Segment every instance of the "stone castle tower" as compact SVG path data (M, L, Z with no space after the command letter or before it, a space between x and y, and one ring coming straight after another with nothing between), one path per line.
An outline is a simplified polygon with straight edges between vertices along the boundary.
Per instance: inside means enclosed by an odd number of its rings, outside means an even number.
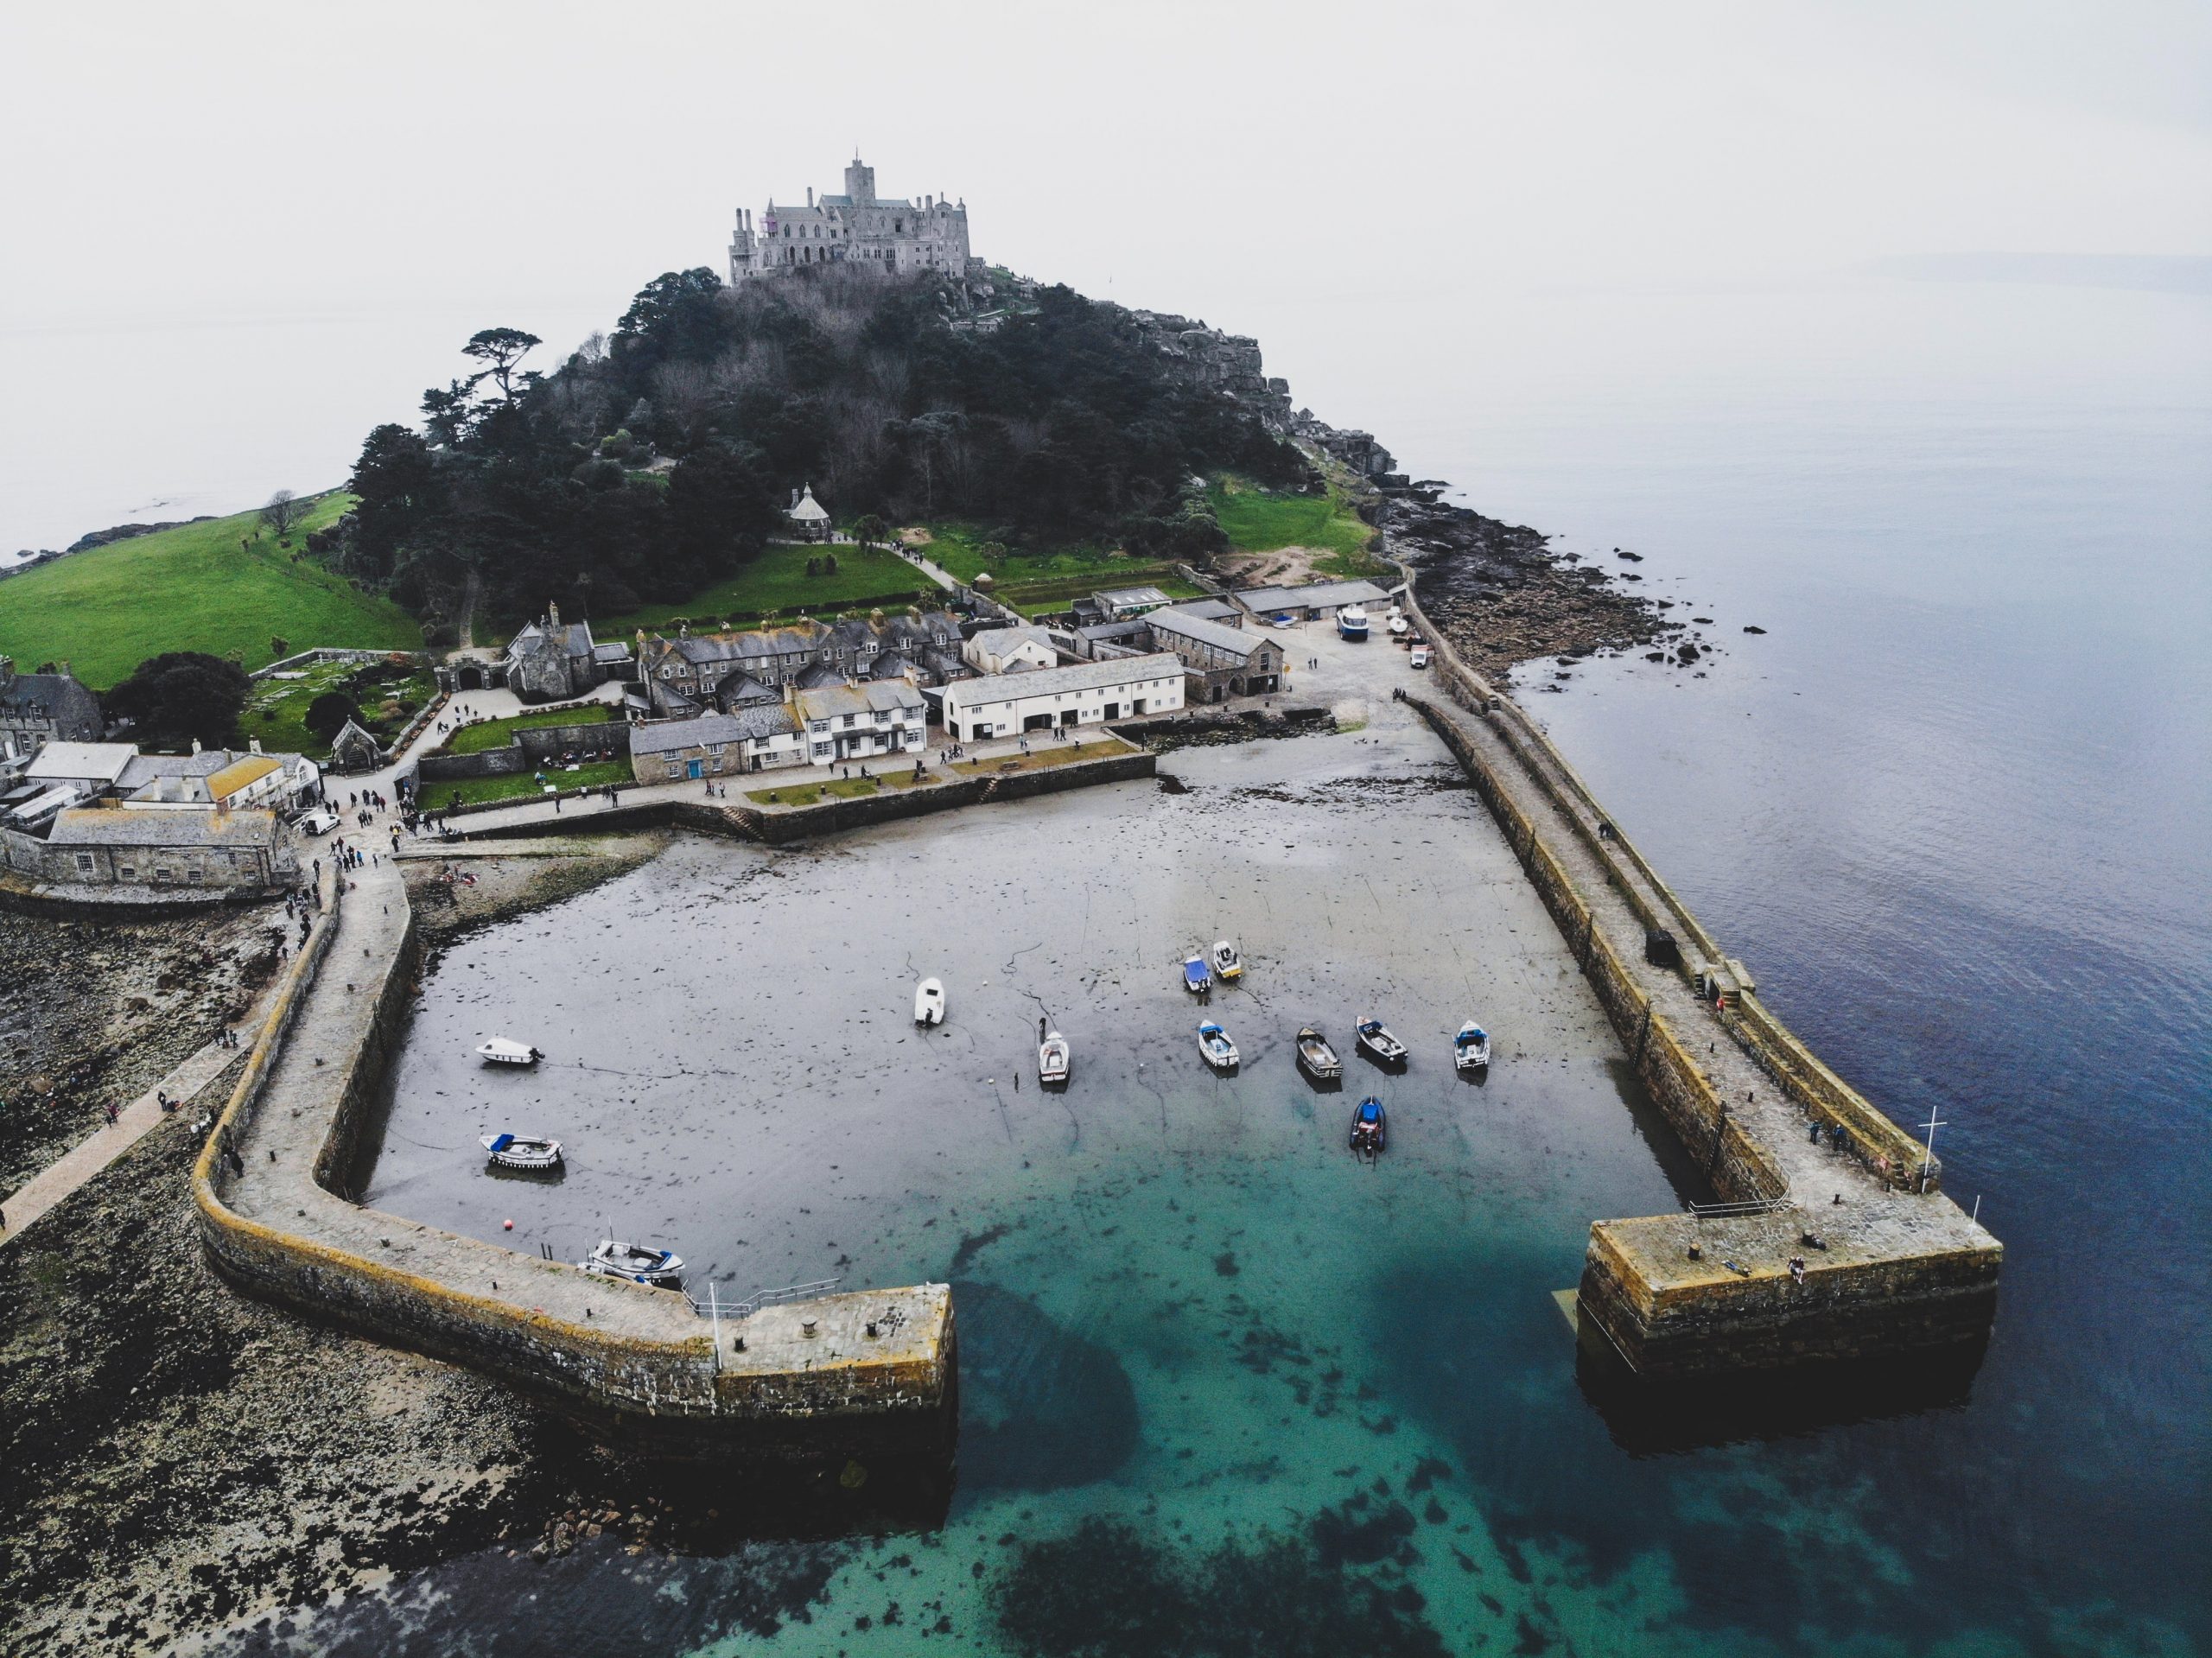
M880 199L876 194L874 170L856 156L844 171L844 193L819 196L809 187L804 207L770 201L758 217L741 207L730 252L731 283L818 264L855 262L893 274L930 270L957 277L982 275L982 262L970 254L965 205L925 194L918 204L908 199Z

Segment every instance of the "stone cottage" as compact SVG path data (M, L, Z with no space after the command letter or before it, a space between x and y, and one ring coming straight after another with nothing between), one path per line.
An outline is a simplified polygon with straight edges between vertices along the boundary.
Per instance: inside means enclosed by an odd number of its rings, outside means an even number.
M565 701L582 696L610 677L619 677L629 659L629 649L620 642L595 645L588 621L563 624L556 605L549 604L545 617L524 627L514 638L494 677L525 702Z
M12 658L0 654L0 770L29 763L48 742L98 743L104 734L105 725L96 695L74 679L65 662L53 673L17 673Z

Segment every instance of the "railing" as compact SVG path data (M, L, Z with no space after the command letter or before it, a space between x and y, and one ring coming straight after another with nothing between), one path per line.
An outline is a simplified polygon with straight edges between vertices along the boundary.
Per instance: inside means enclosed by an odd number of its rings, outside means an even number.
M839 1276L828 1279L757 1292L750 1298L741 1301L721 1303L710 1282L709 1299L702 1299L687 1290L683 1293L696 1315L702 1317L744 1318L768 1305L818 1298L835 1292L843 1280Z
M1794 1200L1785 1195L1769 1198L1727 1202L1701 1203L1694 1202L1688 1206L1692 1216L1698 1219L1737 1217L1775 1213L1792 1207Z

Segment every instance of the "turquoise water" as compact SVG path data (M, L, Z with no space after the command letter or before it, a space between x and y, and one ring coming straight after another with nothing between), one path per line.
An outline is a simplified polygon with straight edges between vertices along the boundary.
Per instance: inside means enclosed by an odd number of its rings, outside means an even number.
M1495 319L1444 308L1366 319L1356 355L1297 383L1301 400L1382 433L1407 462L1593 556L1633 547L1649 588L1693 601L1726 650L1698 680L1632 659L1588 664L1534 706L1628 829L1823 1055L1903 1118L1937 1109L1950 1185L2009 1246L1997 1337L1971 1373L1775 1380L1651 1403L1580 1367L1551 1293L1572 1284L1587 1220L1695 1196L1616 1070L1594 1013L1480 811L1409 739L1390 732L1178 757L1192 796L1122 790L996 816L957 841L899 830L791 861L715 847L461 944L440 963L405 1057L375 1202L489 1235L503 1214L565 1249L616 1217L669 1233L737 1291L817 1274L950 1276L963 1312L964 1393L960 1476L944 1520L880 1537L762 1534L702 1556L630 1556L601 1543L541 1567L497 1553L451 1561L253 1649L520 1653L1307 1652L2188 1654L2212 1645L2205 1200L2212 1178L2212 696L2208 696L2212 352L2201 297L1950 287L1805 295L1560 296ZM448 1057L466 1035L523 1013L592 1050L632 1043L631 1070L534 1101L587 1155L562 1189L483 1195L448 1166L486 1106ZM1336 1147L1363 1072L1332 1096L1296 1083L1285 1045L1304 1018L1342 1026L1370 999L1432 1042L1473 1006L1501 1036L1497 1075L1474 1089L1421 1063L1388 1090L1395 1141L1379 1170L1355 1169ZM1255 964L1250 989L1215 1004L1249 1059L1234 1083L1198 1072L1171 962L1225 915ZM1077 1085L1063 1102L1010 1091L1036 997L1077 1039ZM953 1026L931 1047L900 1029L918 937L956 988ZM1329 330L1248 318L1290 373ZM638 994L681 1040L639 1034Z

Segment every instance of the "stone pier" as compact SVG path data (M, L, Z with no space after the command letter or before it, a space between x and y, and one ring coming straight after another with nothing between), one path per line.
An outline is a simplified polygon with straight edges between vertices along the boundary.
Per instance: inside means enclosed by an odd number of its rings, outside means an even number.
M949 1457L957 1412L957 1353L950 1288L940 1284L864 1292L766 1307L741 1318L702 1318L681 1293L596 1276L359 1205L344 1195L386 1064L405 1020L417 962L412 912L395 864L390 860L349 874L343 890L327 871L314 936L291 962L242 1078L200 1158L194 1178L203 1235L218 1267L243 1286L391 1343L473 1367L549 1402L624 1445L671 1455Z
M1669 1378L1944 1347L1986 1338L1993 1319L2002 1245L1942 1192L1942 1168L1911 1135L1830 1070L1758 1001L1755 988L1623 835L1554 747L1511 701L1465 666L1414 604L1409 575L1406 603L1433 648L1434 680L1451 701L1411 700L1457 757L1526 868L1661 1109L1721 1201L1705 1212L1594 1222L1575 1304L1581 1331L1610 1345L1640 1375ZM1644 949L1649 930L1672 933L1682 956L1678 968L1651 965ZM1725 970L1734 988L1725 1007L1700 990L1697 976L1707 967Z

